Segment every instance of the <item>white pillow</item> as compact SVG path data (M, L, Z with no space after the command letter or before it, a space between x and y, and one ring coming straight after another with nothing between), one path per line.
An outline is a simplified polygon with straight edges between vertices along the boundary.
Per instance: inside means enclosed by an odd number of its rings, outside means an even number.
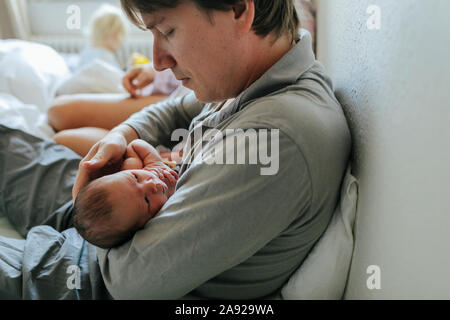
M0 92L10 94L16 97L21 101L27 104L32 104L38 106L41 112L46 112L54 98L57 86L70 72L63 58L54 50L47 46L35 43L17 40L0 40Z
M339 204L325 232L322 236L299 268L291 277L282 289L281 294L284 300L331 300L342 299L346 284L352 256L354 243L353 234L353 226L357 209L358 183L355 177L351 175L351 168L349 167L344 178L341 190L341 196Z

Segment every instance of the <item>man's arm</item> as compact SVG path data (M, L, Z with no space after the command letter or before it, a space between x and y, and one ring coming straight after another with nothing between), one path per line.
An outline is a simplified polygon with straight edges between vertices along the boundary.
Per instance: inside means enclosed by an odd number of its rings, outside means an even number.
M192 120L202 111L204 104L198 101L193 92L182 97L175 99L168 99L156 104L145 108L139 112L132 115L128 120L123 123L133 128L140 139L142 139L155 146L163 144L167 146L171 143L175 144L177 141L171 141L171 137L176 129L187 129Z
M80 163L79 169L72 193L74 200L82 188L94 179L102 175L104 167L113 165L113 169L119 170L121 166L121 162L126 151L128 144L134 140L140 138L148 142L153 145L166 144L170 142L172 133L177 129L182 128L186 129L193 118L200 113L204 105L198 101L193 93L176 99L166 100L154 105L148 107L133 115L129 119L112 130L104 138L94 145L87 155Z
M280 133L279 171L274 175L261 176L261 165L226 165L198 163L191 166L179 180L175 194L168 201L157 216L152 219L143 230L138 231L132 240L119 247L108 250L98 249L99 263L107 289L116 299L175 299L180 298L207 281L245 261L288 228L294 220L301 221L308 219L307 212L311 200L312 190L308 167L301 153L288 137ZM317 230L313 228L304 230L303 243L298 244L302 251L293 252L297 259L302 259L308 253L310 242L318 237ZM269 293L282 284L271 284L262 291L256 294L262 296ZM283 261L268 267L285 274L287 270L276 270ZM251 148L249 152L256 151Z
M128 144L132 142L133 140L138 139L138 134L133 128L129 126L124 124L120 124L120 125L112 129L110 133L113 134L119 134L123 136Z

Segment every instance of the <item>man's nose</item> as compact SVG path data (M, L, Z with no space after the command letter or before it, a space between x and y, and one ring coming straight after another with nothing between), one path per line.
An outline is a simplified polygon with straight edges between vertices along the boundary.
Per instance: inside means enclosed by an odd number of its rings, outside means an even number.
M153 66L155 70L161 72L169 68L170 68L174 67L176 63L174 59L170 54L163 46L157 38L156 37L154 42L153 49Z

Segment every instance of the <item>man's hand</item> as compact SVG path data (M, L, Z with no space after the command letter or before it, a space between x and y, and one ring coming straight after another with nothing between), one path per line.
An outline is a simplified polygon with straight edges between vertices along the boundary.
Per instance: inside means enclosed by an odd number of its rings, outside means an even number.
M126 90L134 97L138 97L142 96L136 91L142 89L153 82L155 77L155 72L151 66L145 68L141 67L136 67L129 70L123 79L123 85Z
M80 190L89 183L94 180L105 175L114 173L119 171L123 161L123 158L126 152L128 142L138 137L136 133L131 127L125 126L119 126L94 145L86 156L80 163L76 179L72 192L73 200L75 200Z

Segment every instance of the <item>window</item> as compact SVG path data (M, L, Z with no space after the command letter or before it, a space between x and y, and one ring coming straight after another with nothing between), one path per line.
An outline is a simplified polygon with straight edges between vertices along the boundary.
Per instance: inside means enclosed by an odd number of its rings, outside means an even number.
M19 25L27 26L28 36L22 38L28 40L41 43L52 47L60 53L79 53L86 45L86 39L84 31L89 24L93 13L104 3L120 7L120 0L7 0L21 2L25 12L19 20L15 14L17 21L23 22ZM116 53L121 66L125 66L128 59L133 52L138 52L148 57L152 58L153 44L153 37L151 32L145 32L133 25L128 20L129 30L124 46Z
M83 36L83 31L88 25L93 12L104 3L120 7L120 0L29 0L25 0L29 28L32 36L60 36L64 35L69 36ZM133 25L129 22L129 35L133 37L149 37L149 34L144 32ZM75 19L78 23L74 24Z

